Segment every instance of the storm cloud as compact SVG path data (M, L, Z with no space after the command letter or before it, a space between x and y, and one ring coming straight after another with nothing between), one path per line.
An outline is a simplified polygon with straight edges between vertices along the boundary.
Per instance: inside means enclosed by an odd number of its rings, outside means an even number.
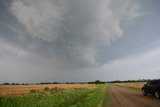
M4 72L1 74L7 75L9 71L10 74L17 75L27 75L26 80L29 75L34 75L38 74L41 78L45 74L44 80L51 80L52 76L57 79L58 77L62 78L64 77L61 75L69 75L64 78L68 78L78 74L73 74L76 72L81 75L85 75L85 69L90 69L102 67L106 64L107 60L109 61L115 58L109 57L103 62L104 56L100 53L109 47L119 39L124 37L125 30L128 23L131 23L146 14L141 6L141 2L130 0L121 0L117 1L107 0L47 0L18 0L8 1L2 0L1 3L1 14L0 12L1 19L0 23L1 27L0 34L0 62L3 66L0 68ZM103 53L110 53L106 51ZM35 78L32 76L29 78ZM6 78L3 80L7 80Z
M33 0L26 1L16 0L11 3L10 10L11 13L21 25L24 29L25 33L20 31L19 30L20 34L24 34L24 38L28 37L35 40L27 44L27 48L31 48L26 51L38 51L36 55L40 53L43 57L44 56L51 58L57 62L58 60L68 66L68 64L74 67L84 67L97 66L101 63L96 60L100 57L97 53L100 47L110 45L111 42L122 36L123 30L120 25L121 21L127 21L136 18L141 14L138 11L138 5L133 3L129 1L117 11L111 8L113 4L112 4L110 0L94 1L90 0L86 1L72 0L67 1L63 0L58 1L48 0L47 1L39 0L31 1ZM116 14L119 13L119 15Z

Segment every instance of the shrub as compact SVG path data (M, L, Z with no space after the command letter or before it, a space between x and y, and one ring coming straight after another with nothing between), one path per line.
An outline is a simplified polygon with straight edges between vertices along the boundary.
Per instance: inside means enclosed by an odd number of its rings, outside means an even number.
M36 93L38 91L33 89L29 91L31 92L29 93Z
M50 91L50 88L48 87L46 87L42 90L46 91Z

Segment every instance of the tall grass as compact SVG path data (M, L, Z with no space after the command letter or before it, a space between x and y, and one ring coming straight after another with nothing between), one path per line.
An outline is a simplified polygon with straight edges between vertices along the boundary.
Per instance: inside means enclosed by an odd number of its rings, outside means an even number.
M0 97L0 107L96 107L100 105L103 100L105 93L105 86L104 84L102 85L97 85L97 88L87 89L82 88L76 89L67 89L51 94L43 94L38 92L34 93L23 94L21 95L3 96Z

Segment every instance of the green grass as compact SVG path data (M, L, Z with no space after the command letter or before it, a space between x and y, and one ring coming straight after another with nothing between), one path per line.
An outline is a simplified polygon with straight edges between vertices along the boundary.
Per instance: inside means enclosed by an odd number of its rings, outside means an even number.
M103 100L101 101L101 103L99 107L111 107L111 96L108 90L107 86L105 87L105 94ZM107 84L108 85L108 84Z
M76 89L68 89L62 90L58 92L51 94L43 94L38 92L34 93L23 94L21 95L3 96L0 97L0 107L97 107L102 105L106 94L105 84L101 84L103 85L97 85L97 88L91 89L86 89L82 88Z

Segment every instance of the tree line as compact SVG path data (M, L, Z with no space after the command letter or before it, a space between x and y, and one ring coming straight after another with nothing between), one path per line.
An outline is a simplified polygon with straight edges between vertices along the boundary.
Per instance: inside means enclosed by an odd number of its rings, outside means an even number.
M47 82L33 83L7 83L9 82L1 84L2 85L25 85L34 84L38 85L49 84L98 84L113 83L120 83L135 82L146 82L152 80L150 79L140 79L136 80L127 80L121 81L122 80L108 81L107 82L98 80L94 81L86 82Z

